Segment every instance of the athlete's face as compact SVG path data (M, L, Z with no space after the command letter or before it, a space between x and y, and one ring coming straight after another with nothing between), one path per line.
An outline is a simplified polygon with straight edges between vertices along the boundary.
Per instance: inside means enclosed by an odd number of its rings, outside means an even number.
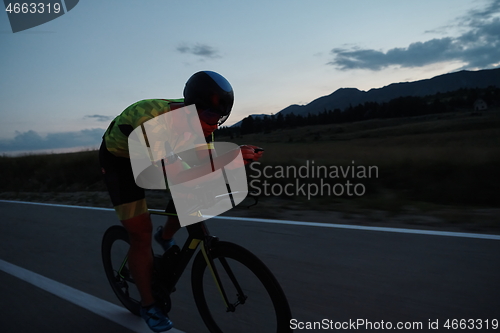
M208 124L204 121L200 119L200 121L199 119L201 125L204 137L206 137L213 133L217 128L217 125L210 125ZM197 121L195 117L191 118L195 121Z
M220 118L218 115L212 113L212 112L200 110L198 108L198 116L203 132L204 137L206 137L213 133L217 128L217 123Z
M197 124L201 124L201 127L203 132L203 136L206 137L210 135L217 129L217 125L210 125L205 122L197 117L190 117L189 119L191 128L196 128L200 125Z

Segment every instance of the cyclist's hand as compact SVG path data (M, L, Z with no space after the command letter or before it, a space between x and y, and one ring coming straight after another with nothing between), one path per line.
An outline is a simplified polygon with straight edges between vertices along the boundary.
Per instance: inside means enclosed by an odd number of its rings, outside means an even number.
M245 162L245 165L251 162L253 162L257 161L262 157L263 153L263 149L259 147L251 145L243 145L239 147L241 148L242 156Z

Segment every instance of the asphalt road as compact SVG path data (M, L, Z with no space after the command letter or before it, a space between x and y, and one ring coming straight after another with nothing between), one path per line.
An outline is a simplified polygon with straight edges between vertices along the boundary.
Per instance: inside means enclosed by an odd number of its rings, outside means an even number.
M450 332L443 326L447 319L480 319L484 329L487 320L500 319L500 240L454 237L262 223L246 221L213 220L209 222L210 231L224 240L232 241L249 249L264 261L275 274L287 295L297 323L317 322L326 319L339 323L347 323L359 320L370 321L375 328L382 323L422 323L422 330L412 329L408 331L428 331L429 321L439 323L439 329L434 331ZM92 210L0 202L0 259L109 302L119 304L107 283L102 267L100 256L101 237L108 227L118 222L113 211ZM132 332L120 325L69 302L0 270L0 333L18 332ZM192 299L187 270L173 296L171 317L177 328L187 333L206 332ZM182 229L177 238L181 243L186 234ZM163 221L155 216L154 225L160 225ZM359 326L359 330L368 331L365 326ZM307 332L321 332L324 330L307 330Z

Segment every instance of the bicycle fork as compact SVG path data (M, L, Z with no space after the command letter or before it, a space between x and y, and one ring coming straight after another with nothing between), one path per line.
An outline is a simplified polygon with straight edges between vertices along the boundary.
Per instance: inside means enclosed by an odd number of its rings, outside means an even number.
M226 312L235 312L237 306L245 303L247 297L244 293L232 270L227 261L226 258L222 257L218 258L221 264L235 288L237 292L237 300L234 304L230 303L219 275L217 268L213 259L210 254L211 248L218 242L218 237L210 236L206 237L204 241L201 241L201 249L203 256L221 296L226 307Z

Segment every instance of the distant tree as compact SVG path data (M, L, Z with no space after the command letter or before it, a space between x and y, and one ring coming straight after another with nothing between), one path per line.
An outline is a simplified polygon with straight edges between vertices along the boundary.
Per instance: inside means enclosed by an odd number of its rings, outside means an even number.
M275 127L276 129L280 129L284 127L285 125L285 120L283 114L279 113L278 114L276 117Z
M254 133L254 120L252 116L249 116L243 119L241 124L240 131L241 135Z

